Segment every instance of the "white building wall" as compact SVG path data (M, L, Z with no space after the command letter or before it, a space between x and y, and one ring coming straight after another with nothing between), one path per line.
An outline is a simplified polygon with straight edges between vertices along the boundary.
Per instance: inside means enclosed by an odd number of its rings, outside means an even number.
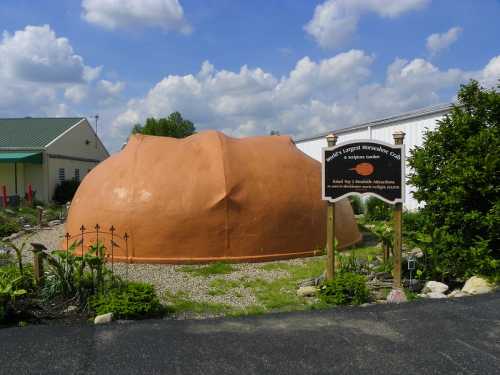
M411 149L416 146L420 146L423 144L424 134L426 130L434 130L438 126L437 121L441 119L444 115L441 111L440 113L427 115L380 125L368 126L358 129L340 131L336 133L338 137L337 144L352 141L363 139L370 139L382 141L389 143L394 143L392 134L396 131L402 131L406 133L405 140L405 151L407 158ZM321 162L321 149L327 146L326 137L296 142L296 146L303 152ZM405 192L405 198L404 207L410 210L414 210L418 208L418 203L412 196L413 187L406 183ZM408 166L406 166L406 176L411 172Z
M51 154L62 155L77 158L82 158L99 160L103 160L109 156L109 154L99 139L96 142L96 136L94 131L86 119L83 121L46 146L47 153Z
M52 142L46 147L47 159L47 199L51 201L56 185L60 182L59 175L59 169L64 169L65 179L68 180L75 178L75 169L78 169L80 174L80 181L100 162L107 158L109 154L100 140L96 138L96 134L86 119L78 124Z

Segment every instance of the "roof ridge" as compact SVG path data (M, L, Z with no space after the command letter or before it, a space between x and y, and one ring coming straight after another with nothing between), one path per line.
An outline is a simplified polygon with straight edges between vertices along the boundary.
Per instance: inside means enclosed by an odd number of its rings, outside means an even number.
M297 138L294 139L295 142L302 142L322 138L330 133L334 133L336 134L345 132L350 130L361 129L370 126L375 126L400 120L410 119L422 115L429 115L451 109L455 105L460 105L459 103L453 102L443 103L419 108L412 110L368 121L362 122L341 128L329 130L329 131L317 134L313 136Z

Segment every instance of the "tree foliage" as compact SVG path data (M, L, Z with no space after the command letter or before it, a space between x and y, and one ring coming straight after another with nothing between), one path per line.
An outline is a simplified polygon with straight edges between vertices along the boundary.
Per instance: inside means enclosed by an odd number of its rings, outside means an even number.
M193 134L196 132L195 126L191 121L184 119L179 112L173 112L166 118L162 118L158 119L149 117L144 125L136 124L132 130L132 134L139 134L180 138L184 138Z
M428 249L429 269L433 269L433 276L439 275L442 279L453 278L463 278L475 273L490 274L498 271L500 264L499 236L500 220L500 93L494 89L486 90L472 80L469 84L461 86L458 96L458 103L439 123L438 129L426 132L423 145L412 150L408 162L413 171L409 177L409 182L416 187L414 197L425 204L422 210L428 232L432 239Z

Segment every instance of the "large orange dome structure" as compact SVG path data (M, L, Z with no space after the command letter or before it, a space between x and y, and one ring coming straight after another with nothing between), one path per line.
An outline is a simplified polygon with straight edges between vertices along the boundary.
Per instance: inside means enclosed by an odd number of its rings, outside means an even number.
M288 136L267 136L236 139L215 131L205 131L183 139L138 135L132 136L126 147L97 166L83 180L72 202L67 221L67 232L78 235L81 225L92 229L97 222L103 231L113 225L118 231L129 235L127 249L122 245L114 250L114 260L149 263L196 263L214 261L261 261L315 255L323 251L325 244L326 204L321 199L321 164L301 152ZM346 200L338 203L336 211L337 237L340 249L355 243L361 239L350 204ZM101 233L99 238L108 247L105 236ZM87 233L85 243L93 237Z

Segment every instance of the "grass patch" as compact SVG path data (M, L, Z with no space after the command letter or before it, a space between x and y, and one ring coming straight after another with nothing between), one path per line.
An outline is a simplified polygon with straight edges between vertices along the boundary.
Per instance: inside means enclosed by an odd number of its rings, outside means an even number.
M183 272L189 273L195 276L207 277L213 275L225 274L229 274L236 270L231 264L222 262L213 263L205 266L184 266L179 269Z
M226 314L230 313L233 309L232 307L224 304L218 303L200 302L192 300L188 297L187 293L181 291L174 294L167 291L164 295L165 299L167 302L168 310L173 313L189 312L201 314L202 313L221 313Z
M223 295L227 293L230 290L238 287L242 285L240 281L232 280L218 279L212 280L209 285L210 289L207 293L212 296Z
M351 250L342 251L341 254L345 255L349 255L354 254L358 258L363 258L374 257L377 255L383 255L383 251L382 248L374 246L365 246L367 247L362 247L350 249Z
M312 308L313 304L309 304L305 298L300 297L296 295L297 284L304 279L317 277L323 273L325 267L325 263L324 259L313 259L307 261L300 265L296 264L282 263L271 263L261 266L261 269L269 271L274 270L282 270L287 271L288 275L272 281L266 281L261 279L249 280L243 280L243 285L247 288L252 289L258 302L267 310L287 311L296 310L302 310Z

